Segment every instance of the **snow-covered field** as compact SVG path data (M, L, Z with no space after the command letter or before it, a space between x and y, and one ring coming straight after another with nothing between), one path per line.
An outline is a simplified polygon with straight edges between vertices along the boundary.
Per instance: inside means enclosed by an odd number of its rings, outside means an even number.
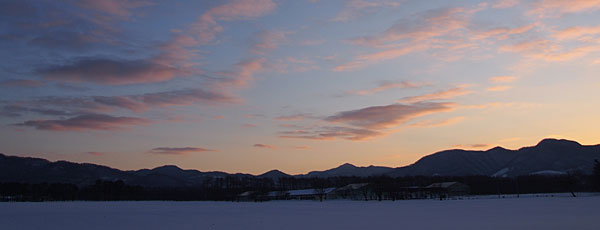
M188 229L339 229L347 230L352 229L474 229L600 229L600 196L587 196L574 198L563 195L548 197L494 198L490 196L473 199L439 201L431 200L383 201L328 201L324 202L308 201L275 201L259 203L245 202L59 202L25 203L0 203L0 229L6 230L21 229Z

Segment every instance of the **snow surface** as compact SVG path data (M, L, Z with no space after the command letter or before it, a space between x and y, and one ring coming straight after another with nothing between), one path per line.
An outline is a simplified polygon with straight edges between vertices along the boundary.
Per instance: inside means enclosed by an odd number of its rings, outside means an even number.
M562 171L548 170L545 170L541 171L530 173L530 175L566 175L567 173Z
M490 196L456 200L424 200L388 201L328 201L324 202L310 201L275 201L258 203L250 202L81 202L0 203L0 229L6 230L21 229L202 229L344 229L401 229L405 228L422 229L592 229L598 229L600 196L568 197L568 193L544 197L524 196L520 198L494 198Z

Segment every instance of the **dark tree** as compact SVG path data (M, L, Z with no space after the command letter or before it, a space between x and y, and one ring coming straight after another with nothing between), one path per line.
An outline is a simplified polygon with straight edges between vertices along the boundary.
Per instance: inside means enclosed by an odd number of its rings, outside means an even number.
M593 184L596 191L600 191L600 160L599 162L596 158L595 162L595 166L594 164L592 179L593 177Z

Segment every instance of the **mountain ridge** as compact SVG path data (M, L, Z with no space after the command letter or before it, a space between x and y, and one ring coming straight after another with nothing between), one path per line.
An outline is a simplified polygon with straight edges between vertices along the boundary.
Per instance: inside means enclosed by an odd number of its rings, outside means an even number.
M88 163L76 163L65 161L58 161L52 162L41 158L10 156L0 153L0 182L17 182L38 183L49 182L71 183L81 185L89 184L99 179L106 180L122 180L131 184L158 187L162 186L173 187L199 186L207 180L231 176L240 177L270 178L276 181L281 178L290 177L298 178L352 176L360 177L379 176L389 176L393 177L408 176L459 176L476 175L508 177L543 174L549 172L557 174L578 171L585 173L590 173L595 159L600 159L600 145L582 145L575 141L560 139L543 139L537 145L511 150L498 146L484 151L455 149L445 150L424 156L412 164L400 167L368 166L356 166L347 162L335 168L319 171L311 171L305 174L291 175L276 169L257 175L211 171L204 172L194 169L182 169L174 165L165 165L150 169L128 170L120 170L106 166Z

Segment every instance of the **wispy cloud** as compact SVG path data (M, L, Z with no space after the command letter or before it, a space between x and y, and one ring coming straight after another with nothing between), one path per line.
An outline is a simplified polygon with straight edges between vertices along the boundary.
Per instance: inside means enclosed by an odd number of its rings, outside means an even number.
M379 83L377 87L367 89L359 90L354 90L346 91L344 94L336 96L346 96L350 95L363 96L370 95L382 92L393 89L396 89L401 88L399 89L408 88L417 88L426 86L431 85L431 83L423 82L416 82L402 81L398 82L390 81L383 81Z
M462 116L458 116L460 117L455 117L447 119L437 121L431 120L425 120L416 122L410 125L410 126L417 127L425 127L430 128L435 127L439 127L452 125L460 122L464 120L466 118Z
M292 115L288 115L276 117L275 120L282 121L298 121L307 119L312 118L313 118L313 116L309 114L294 114Z
M553 37L554 37L560 40L575 39L580 38L584 36L592 36L597 37L600 33L600 26L574 26L572 27L571 27L554 32Z
M32 120L17 124L17 126L21 126L32 127L39 130L58 131L72 131L95 130L116 130L121 129L127 126L146 124L150 123L150 121L144 118L126 117L116 117L108 115L98 114L89 114L85 115L81 115L67 119L57 120Z
M346 0L343 9L331 20L334 21L343 22L357 17L366 13L372 13L377 10L381 8L390 7L398 7L401 3L395 1L383 0L385 1L377 0Z
M520 0L499 0L491 6L494 8L503 9L504 9L513 7L519 4Z
M512 86L502 85L498 86L495 86L489 87L485 90L495 92L506 91L512 88Z
M513 76L496 76L489 78L489 81L493 83L509 83L514 82L517 78Z
M454 98L460 96L471 94L473 92L463 87L456 87L450 89L444 90L440 90L432 93L421 95L402 98L402 99L398 100L398 102L405 103L412 103L424 101L439 100L449 99Z
M192 26L191 30L202 44L207 44L215 40L218 34L222 32L225 29L217 22L218 20L225 21L243 20L255 18L262 16L272 11L276 8L276 3L271 0L234 0L225 4L219 5L204 12Z
M465 145L463 144L453 145L454 148L469 149L482 149L489 148L492 146L489 144L469 144Z
M372 129L381 129L395 127L400 125L414 118L433 113L451 111L457 104L452 103L420 102L412 104L395 104L383 106L374 106L356 110L344 111L332 116L327 117L325 120L331 122L338 123L342 123L350 125Z
M178 70L175 68L154 63L147 60L115 60L99 58L93 59L83 59L64 65L38 69L37 73L43 75L45 79L52 80L56 80L68 82L90 82L98 84L113 85L118 85L139 83L158 82L165 81L173 78L178 74Z
M150 153L158 154L173 155L186 155L191 153L210 152L217 152L218 150L209 149L198 147L160 147L150 150Z
M338 138L355 141L367 140L384 134L380 132L373 130L361 128L356 128L337 126L325 126L313 131L306 131L300 130L289 132L281 132L279 138L297 139L320 140L334 140Z
M46 85L41 81L34 80L20 79L10 79L8 80L0 81L0 86L5 87L12 87L29 88L33 88L40 87Z
M98 152L90 151L91 152L86 152L84 153L90 155L95 156L103 156L106 154L102 152Z
M529 12L530 14L535 15L542 18L547 17L559 17L565 14L581 12L589 12L594 11L600 9L600 2L593 0L573 0L569 1L555 0L539 0L532 3Z
M280 45L287 40L287 36L293 32L287 31L270 31L266 30L259 32L256 36L256 40L252 46L251 49L252 52L258 54L265 54L265 51L271 50L276 48Z
M264 144L254 144L253 147L262 148L272 149L276 149L276 147L272 145Z

